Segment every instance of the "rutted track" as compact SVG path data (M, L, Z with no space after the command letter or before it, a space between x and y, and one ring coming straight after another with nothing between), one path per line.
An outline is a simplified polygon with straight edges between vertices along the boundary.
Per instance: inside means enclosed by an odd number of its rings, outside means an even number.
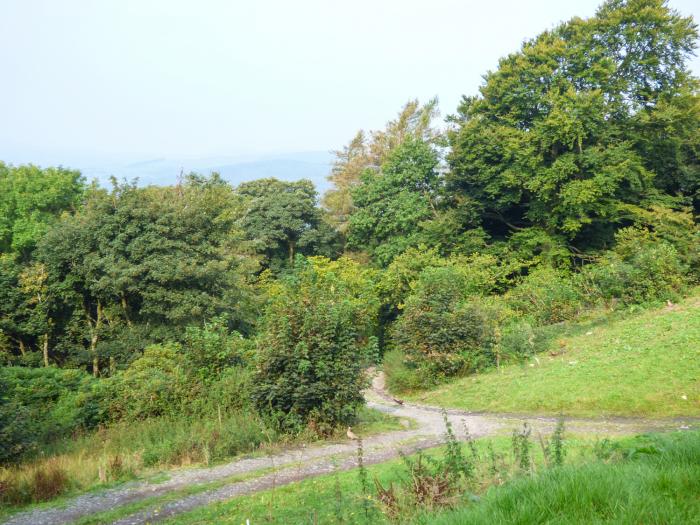
M6 521L4 525L68 524L82 517L114 509L124 505L197 485L224 480L232 476L251 474L250 478L180 498L163 504L154 509L146 509L114 522L120 524L139 524L152 523L197 507L331 472L335 469L346 470L356 467L356 443L346 442L293 449L270 456L238 460L212 468L200 468L172 472L169 480L159 483L137 482L95 493L86 494L73 498L60 507L40 509L16 514ZM366 438L363 442L365 464L379 463L397 456L400 451L407 453L440 444L445 430L442 412L439 408L407 403L399 405L385 392L383 374L374 375L372 386L366 393L368 406L401 418L414 420L418 426L414 429L390 432ZM555 418L477 413L448 410L447 415L458 437L463 438L466 428L472 437L482 437L513 429L526 421L535 432L550 433L556 423ZM567 418L567 429L578 434L609 435L630 434L648 431L684 428L686 422L678 420L657 420L612 418L595 420ZM254 476L255 471L264 471L260 476Z

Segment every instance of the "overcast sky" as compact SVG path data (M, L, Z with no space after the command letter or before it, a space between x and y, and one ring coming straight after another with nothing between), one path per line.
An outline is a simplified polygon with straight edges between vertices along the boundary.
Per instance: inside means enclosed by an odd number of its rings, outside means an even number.
M443 114L453 113L462 94L475 94L485 72L496 67L498 58L517 49L522 41L575 15L592 16L599 2L591 0L566 1L558 0L363 0L341 1L319 0L81 0L0 0L0 159L12 162L69 163L82 157L194 157L335 149L346 143L356 130L380 128L408 98L438 96ZM671 6L700 20L700 1L671 0ZM693 60L693 71L700 73L700 61Z

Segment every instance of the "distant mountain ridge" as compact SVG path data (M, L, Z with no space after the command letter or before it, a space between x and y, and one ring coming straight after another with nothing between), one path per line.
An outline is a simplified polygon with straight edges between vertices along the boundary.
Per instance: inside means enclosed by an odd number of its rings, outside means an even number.
M331 186L326 178L330 173L333 157L332 153L323 151L311 151L280 154L272 154L229 157L216 157L181 159L157 158L119 163L105 163L91 162L89 166L71 166L81 170L88 180L96 179L103 185L108 185L110 176L131 181L137 178L139 186L156 185L170 185L176 183L181 173L195 172L206 175L216 171L226 180L234 185L255 179L272 177L289 181L304 179L311 179L320 195Z

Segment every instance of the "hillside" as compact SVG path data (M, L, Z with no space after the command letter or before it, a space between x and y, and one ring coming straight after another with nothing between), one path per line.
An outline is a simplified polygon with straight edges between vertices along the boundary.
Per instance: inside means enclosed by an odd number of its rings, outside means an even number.
M700 415L700 294L697 290L693 295L678 304L619 318L602 317L578 324L552 327L543 335L539 354L525 363L506 366L477 375L462 378L431 391L411 394L410 398L429 404L478 411L552 414L562 412L567 415L588 416L614 415L668 417Z

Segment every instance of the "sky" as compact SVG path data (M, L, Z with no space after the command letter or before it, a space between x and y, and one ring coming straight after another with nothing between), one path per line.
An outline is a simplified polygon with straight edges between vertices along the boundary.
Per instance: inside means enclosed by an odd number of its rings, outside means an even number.
M0 159L14 163L62 164L77 167L87 159L199 158L289 152L326 151L342 147L358 129L380 129L408 99L438 96L443 116L454 112L462 94L476 94L483 73L496 67L499 57L518 49L523 40L576 15L586 17L593 15L599 1L525 0L354 0L350 1L308 0L0 0ZM700 20L700 1L671 0L671 6ZM700 60L691 63L695 74L700 74Z

